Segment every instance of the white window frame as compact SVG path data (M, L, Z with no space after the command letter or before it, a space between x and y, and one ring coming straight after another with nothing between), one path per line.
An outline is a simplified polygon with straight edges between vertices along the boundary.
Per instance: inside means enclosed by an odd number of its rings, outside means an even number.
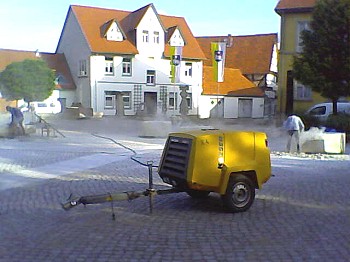
M160 40L160 33L158 31L154 31L153 34L153 40L155 44L159 44Z
M105 57L105 75L113 75L114 73L114 67L113 58L111 57Z
M131 92L123 92L123 95L122 96L124 109L131 109L132 99Z
M130 58L123 58L122 65L122 75L125 76L131 76L132 74L132 61L131 63L132 59Z
M192 93L187 93L186 102L187 100L188 109L192 109Z
M78 71L78 75L79 77L86 76L87 76L87 61L85 60L79 60Z
M188 77L192 77L193 71L193 63L187 62L185 64L185 76Z
M312 100L312 92L311 88L302 84L297 82L298 81L294 81L294 100L308 101Z
M177 110L178 108L178 93L176 92L169 92L168 99L168 107L169 109L173 109Z
M154 70L147 70L146 80L146 84L149 85L155 85L156 81L156 71Z
M105 95L104 104L104 108L107 109L114 109L115 107L115 95ZM110 101L110 105L109 103Z
M296 40L296 52L300 53L301 52L303 51L303 47L300 45L302 44L301 33L305 30L310 30L310 21L298 21L297 23Z
M144 43L148 43L149 41L149 31L147 30L143 30L142 33L142 39Z

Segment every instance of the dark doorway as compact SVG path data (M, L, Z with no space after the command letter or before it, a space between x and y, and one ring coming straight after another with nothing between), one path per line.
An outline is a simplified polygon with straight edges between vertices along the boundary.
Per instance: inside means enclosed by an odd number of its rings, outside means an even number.
M157 93L155 92L145 92L144 95L145 110L147 115L155 115L157 111Z
M238 101L238 117L241 118L250 118L252 117L253 101L252 99L245 99L239 98Z

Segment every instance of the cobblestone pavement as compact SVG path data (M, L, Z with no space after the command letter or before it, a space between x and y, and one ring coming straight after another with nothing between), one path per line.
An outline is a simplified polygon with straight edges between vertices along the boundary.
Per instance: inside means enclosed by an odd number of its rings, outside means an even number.
M0 147L0 179L17 177L0 189L0 261L194 261L350 261L350 233L349 160L321 160L293 157L283 157L278 154L272 154L273 176L257 194L255 201L249 212L234 214L224 212L220 198L213 193L207 200L195 200L183 193L155 196L153 214L149 214L148 197L113 203L116 220L112 220L112 207L110 203L76 207L66 212L59 205L72 193L77 196L132 190L144 190L148 185L148 169L129 159L132 152L115 144L110 140L99 138L84 131L73 132L67 121L66 130L61 130L67 138L52 138L32 137L12 140L2 139ZM107 134L113 139L135 149L141 162L151 160L158 163L165 139L141 139L131 132L129 138L122 134ZM166 188L155 173L155 184L157 188ZM102 129L97 132L103 134L106 130ZM64 168L66 172L56 171ZM35 173L41 174L37 176L30 176ZM91 125L86 122L81 125Z

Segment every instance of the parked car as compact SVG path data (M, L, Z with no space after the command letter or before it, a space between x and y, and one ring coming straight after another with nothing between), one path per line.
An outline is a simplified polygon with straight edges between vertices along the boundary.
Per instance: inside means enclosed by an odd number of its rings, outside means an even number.
M325 103L317 104L311 107L307 110L305 114L309 116L313 117L320 121L326 121L328 117L329 116L333 114L333 103L329 102ZM337 111L342 113L349 114L350 114L350 102L338 102L337 105Z

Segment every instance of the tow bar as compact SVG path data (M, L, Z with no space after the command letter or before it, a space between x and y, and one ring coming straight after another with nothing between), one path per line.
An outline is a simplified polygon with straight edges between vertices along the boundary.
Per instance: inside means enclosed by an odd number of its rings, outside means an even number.
M147 161L148 171L148 176L149 184L147 189L143 191L127 191L123 192L109 193L98 195L85 196L77 197L73 197L70 195L66 202L61 204L64 210L68 210L81 204L85 205L92 204L96 204L108 202L112 202L112 210L113 214L112 215L113 219L115 219L113 208L113 201L122 201L127 200L131 201L140 197L149 197L149 210L152 215L153 211L153 202L154 196L159 195L163 195L167 194L183 192L183 191L174 188L168 189L160 189L158 190L154 189L153 180L153 161Z

